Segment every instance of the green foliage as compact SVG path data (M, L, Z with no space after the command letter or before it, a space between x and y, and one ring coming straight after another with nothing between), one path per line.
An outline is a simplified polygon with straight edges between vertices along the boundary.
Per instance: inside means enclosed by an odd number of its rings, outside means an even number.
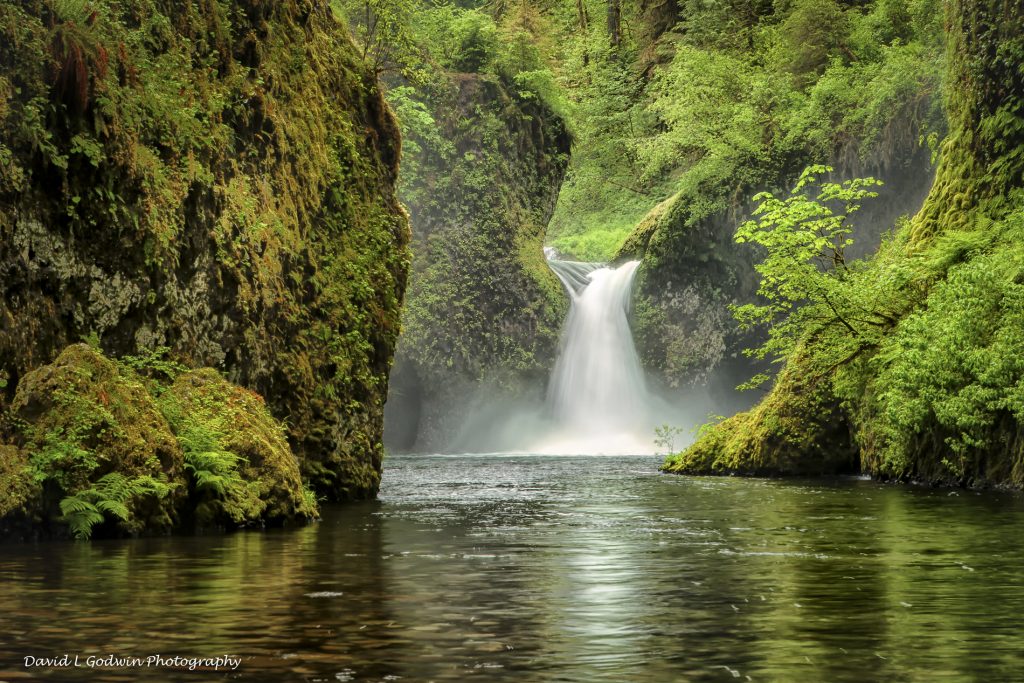
M655 445L666 449L667 453L673 453L676 451L675 446L675 439L686 432L685 428L664 424L655 428L655 437L654 441Z
M451 39L454 44L449 70L473 73L481 73L490 66L499 50L499 39L497 27L491 18L482 12L475 10L468 10L457 13L449 28Z
M915 475L959 483L987 479L1024 485L1024 443L1019 442L1015 425L1024 420L1024 263L1016 246L1024 233L1024 213L1018 211L984 231L965 249L965 240L937 244L934 250L947 254L927 260L948 266L948 275L929 290L925 304L906 317L861 371L859 383L842 387L849 398L867 396L857 413L866 464L881 474L897 478Z
M796 350L780 373L772 391L753 409L702 428L696 441L684 451L667 457L662 470L680 473L770 475L812 475L844 473L856 470L856 454L850 443L849 429L842 419L843 413L831 390L830 378L823 376L804 346Z
M705 421L693 430L695 437L699 439L708 434L713 430L716 425L727 419L726 416L714 414L710 414L706 416Z
M181 446L196 522L201 525L240 526L315 517L318 509L315 496L311 498L301 481L297 462L288 445L284 426L271 417L261 397L226 381L211 368L182 373L160 396L159 404Z
M346 21L361 49L361 57L376 75L397 73L409 78L418 79L424 67L413 29L414 13L420 4L415 0L332 0L331 5Z
M942 148L935 182L921 212L901 225L873 257L850 268L849 311L884 316L884 332L839 364L834 353L851 336L838 325L805 329L771 392L755 409L727 420L666 466L673 471L825 471L833 453L856 449L860 471L887 478L956 485L1024 487L1024 333L1024 265L1019 246L1024 236L1021 163L1024 144L1024 36L1005 28L1019 10L998 2L947 4L951 131ZM919 22L935 22L920 10L930 3L910 3L906 14L887 8L894 44Z
M187 422L178 435L184 454L185 467L191 474L195 482L194 487L196 491L220 500L236 498L240 495L244 483L239 472L239 465L244 462L243 458L224 449L223 443L224 435L207 423L199 422Z
M495 14L448 0L432 2L416 0L335 0L332 5L349 26L368 66L383 77L390 90L403 89L402 95L388 94L392 102L414 99L421 105L428 103L437 90L445 88L448 73L468 73L495 76L512 86L521 98L540 98L551 108L560 110L561 96L552 72L538 45L543 27L537 25L540 16L525 2L513 11ZM396 107L402 125L422 129L415 121L402 121L403 107ZM404 107L405 116L420 117L419 113Z
M636 225L647 211L669 196L679 195L688 207L685 224L670 227L679 234L709 217L740 209L753 189L783 186L791 182L802 167L818 159L859 159L877 166L891 162L893 153L909 154L920 137L945 131L940 98L941 25L931 13L937 10L934 1L878 0L855 7L829 0L803 0L791 3L703 2L695 0L680 7L680 25L654 45L630 45L609 54L597 27L584 38L570 22L561 56L565 67L558 75L571 103L570 118L578 143L551 227L554 242L629 220Z
M61 521L67 524L72 535L77 539L86 540L90 538L94 526L104 521L108 516L127 523L132 517L131 507L138 501L147 497L152 497L158 500L167 496L176 484L169 484L164 480L148 476L129 478L119 472L112 472L103 476L92 485L62 499L59 505L62 514Z
M818 176L833 170L826 166L811 166L804 170L788 198L778 199L770 193L760 193L753 198L760 203L753 213L757 218L740 225L735 238L738 243L753 243L763 248L766 256L755 267L761 278L758 293L766 302L734 306L733 310L742 328L767 324L769 333L767 343L747 352L759 359L771 355L782 357L791 352L802 338L839 326L861 344L875 344L880 329L895 322L891 316L875 308L865 296L862 282L854 276L854 265L847 262L846 249L853 244L851 217L859 210L862 200L878 195L869 189L882 183L874 178L855 179L836 183L822 182L813 196L809 193L818 182Z
M162 346L153 348L143 349L139 355L126 355L117 360L122 367L143 376L156 381L152 389L158 393L166 382L171 382L187 369L185 365L169 357L170 348Z
M67 348L53 365L37 369L21 380L12 408L19 419L13 431L17 447L1 447L0 483L14 499L0 508L4 515L19 510L64 522L75 537L88 538L97 524L111 521L110 531L133 534L171 529L184 519L230 527L316 517L316 497L301 483L297 461L287 443L284 426L272 418L260 396L227 382L213 369L187 371L165 357L164 349L114 362L85 344Z
M580 233L564 233L559 237L549 240L549 245L553 247L561 254L570 255L574 259L591 262L605 262L612 261L633 228L633 221L627 220L616 226L610 226L599 229L593 229Z
M848 51L849 19L842 7L836 0L795 0L779 28L774 61L791 74L799 85L803 86L813 83L829 64L844 49Z
M562 288L543 260L543 238L557 188L564 174L569 139L557 110L559 94L542 51L544 20L525 3L496 12L470 3L421 2L411 23L418 51L430 65L430 75L417 84L405 77L386 78L386 97L397 114L404 138L399 193L411 216L415 260L405 303L399 362L410 368L426 392L449 392L443 399L432 393L429 404L439 411L455 411L472 386L484 381L516 392L523 377L544 372L557 343L558 326L566 304Z
M172 526L179 485L175 480L181 457L175 439L140 377L102 356L99 352L83 344L68 347L52 365L31 372L20 381L11 409L19 419L15 429L15 439L27 455L26 470L39 488L40 499L35 502L46 516L53 513L49 506L59 501L63 520L71 525L76 536L88 537L92 527L108 514L121 533L166 529Z

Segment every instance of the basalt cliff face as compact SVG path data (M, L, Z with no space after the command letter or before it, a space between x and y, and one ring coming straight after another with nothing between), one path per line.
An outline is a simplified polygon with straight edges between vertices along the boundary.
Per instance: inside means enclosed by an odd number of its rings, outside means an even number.
M190 2L98 0L89 3L5 0L0 5L0 402L5 454L32 461L24 420L12 403L23 379L84 338L113 359L167 347L167 358L188 368L214 367L233 383L261 395L272 417L286 425L286 443L298 465L287 486L298 486L297 472L319 496L334 500L373 496L379 485L383 410L409 261L407 216L395 196L400 142L397 124L379 91L376 79L360 62L345 29L320 0L194 0Z
M565 293L543 258L543 240L567 166L570 138L563 121L540 100L521 97L511 85L491 74L448 74L445 85L428 101L446 146L422 142L417 174L407 180L402 195L410 211L415 256L388 415L389 445L400 450L431 450L451 447L483 390L492 400L499 393L513 400L542 387L556 350L560 325L568 304Z

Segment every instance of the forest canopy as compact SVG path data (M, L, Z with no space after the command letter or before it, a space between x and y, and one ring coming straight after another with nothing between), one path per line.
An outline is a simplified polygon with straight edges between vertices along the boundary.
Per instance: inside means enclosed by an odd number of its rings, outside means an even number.
M389 97L398 112L414 154L424 143L437 145L421 105L440 71L490 73L514 85L523 96L540 98L564 116L576 141L569 175L549 231L552 245L583 260L610 258L645 213L664 199L699 186L718 188L706 198L709 211L723 208L739 188L771 186L804 166L846 156L853 163L883 157L896 138L911 136L934 145L944 128L939 96L942 58L942 8L940 0L879 0L875 2L727 0L502 0L453 2L430 0L335 0L336 6L348 19L368 59L391 86Z

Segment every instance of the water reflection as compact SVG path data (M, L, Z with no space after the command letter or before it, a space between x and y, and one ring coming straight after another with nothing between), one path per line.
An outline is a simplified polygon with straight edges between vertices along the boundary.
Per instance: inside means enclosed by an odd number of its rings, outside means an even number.
M201 673L201 679L343 681L718 681L1012 680L1020 677L1024 602L1024 503L1016 496L910 489L853 480L833 483L667 477L654 474L654 458L460 457L390 458L380 502L329 509L321 524L299 529L222 536L0 547L0 680L38 679L72 681L198 680L194 672L167 670L25 669L23 656L77 655L242 656L242 666L235 673Z

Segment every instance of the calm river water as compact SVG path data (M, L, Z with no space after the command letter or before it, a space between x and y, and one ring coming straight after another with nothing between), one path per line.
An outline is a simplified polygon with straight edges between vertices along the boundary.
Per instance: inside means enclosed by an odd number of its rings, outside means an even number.
M656 474L656 457L390 456L379 502L327 508L322 522L305 528L228 535L0 547L0 681L33 679L67 681L437 681L674 683L682 681L1024 681L1024 497L908 488L857 480L814 482L676 477ZM241 666L227 675L168 668L87 668L87 656L240 656ZM24 656L50 657L79 656L80 668L24 667Z

